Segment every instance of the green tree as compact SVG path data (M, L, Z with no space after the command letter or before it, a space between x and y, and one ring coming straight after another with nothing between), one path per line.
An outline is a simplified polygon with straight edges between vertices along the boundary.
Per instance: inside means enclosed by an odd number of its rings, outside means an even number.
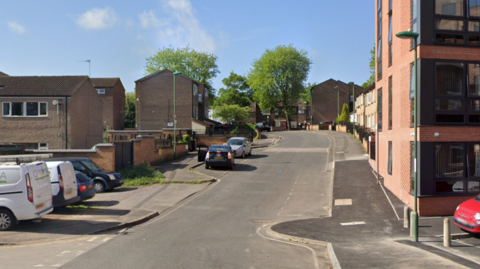
M315 85L316 87L316 83L308 83L306 87L305 88L304 93L303 91L300 95L300 97L304 102L307 101L310 105L312 102L311 90Z
M125 109L125 128L137 128L135 127L136 117L136 97L135 92L127 92L125 95L125 102L126 100Z
M367 88L374 84L375 78L375 46L371 49L370 54L370 59L369 66L370 76L366 82L362 84L362 85L363 88Z
M249 111L249 107L241 107L238 105L231 105L225 104L223 105L214 107L212 117L215 118L222 118L220 119L224 122L239 121L246 119L250 117Z
M222 81L226 88L220 88L216 99L213 106L219 106L227 104L231 105L236 104L242 107L250 106L253 99L253 91L248 84L245 77L237 74L232 71L228 77L223 79Z
M342 107L342 112L339 118L339 122L343 124L345 124L350 123L349 108L348 104L344 103Z
M160 70L167 69L176 72L182 72L184 76L204 84L209 89L208 96L210 105L213 105L215 97L215 89L213 88L212 79L220 72L216 63L218 58L216 55L210 53L200 52L187 46L183 48L174 48L170 46L169 48L164 47L154 55L147 58L146 61L146 65L145 74L151 74Z
M248 76L248 82L254 92L254 98L259 104L262 109L270 109L278 107L279 102L283 104L284 112L288 121L287 128L290 128L291 124L290 114L288 108L292 106L296 106L298 100L305 89L304 82L307 78L312 62L305 50L299 50L291 45L287 46L281 45L272 50L267 49L259 59L255 60Z

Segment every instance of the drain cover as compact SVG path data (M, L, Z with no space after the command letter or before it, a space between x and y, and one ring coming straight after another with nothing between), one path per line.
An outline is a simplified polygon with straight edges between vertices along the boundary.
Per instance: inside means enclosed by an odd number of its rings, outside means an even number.
M258 219L250 219L250 222L255 223L260 223L265 224L269 222L268 220Z

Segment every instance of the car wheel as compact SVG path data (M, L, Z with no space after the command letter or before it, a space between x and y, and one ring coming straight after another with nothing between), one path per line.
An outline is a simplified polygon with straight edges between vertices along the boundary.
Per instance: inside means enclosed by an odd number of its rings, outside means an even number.
M207 169L211 168L206 164L205 165L205 169L209 170Z
M104 192L106 188L104 183L100 181L96 181L94 182L95 184L95 189L96 193L99 193Z
M245 158L245 151L243 151L242 154L242 158Z
M3 231L12 229L15 225L15 218L13 214L8 210L4 209L1 209L0 212L0 230L4 230Z

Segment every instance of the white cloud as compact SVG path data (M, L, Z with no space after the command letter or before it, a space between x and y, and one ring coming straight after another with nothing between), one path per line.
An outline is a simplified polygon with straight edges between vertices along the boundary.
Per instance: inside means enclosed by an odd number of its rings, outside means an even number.
M144 28L154 28L158 30L158 38L160 45L171 45L181 47L188 45L200 51L214 52L216 45L215 40L203 29L201 24L195 16L195 10L192 6L190 0L162 0L164 14L166 14L165 18L158 19L153 11L149 11L138 15L141 23Z
M13 22L9 22L8 25L11 31L12 30L14 32L21 34L25 33L26 31L25 27L19 24L20 23Z
M83 14L75 16L75 20L78 25L86 29L92 29L96 30L111 27L116 23L117 17L114 10L108 6L103 9L95 8L88 11Z

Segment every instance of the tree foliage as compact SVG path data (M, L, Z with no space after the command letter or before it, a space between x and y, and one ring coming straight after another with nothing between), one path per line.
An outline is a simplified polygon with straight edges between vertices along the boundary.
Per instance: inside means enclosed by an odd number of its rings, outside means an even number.
M312 103L311 89L315 86L316 86L316 83L308 83L306 87L305 88L304 93L303 91L300 95L300 98L305 102L306 100L309 104L313 104Z
M227 104L232 105L236 104L242 107L249 106L253 100L253 92L247 82L245 77L237 74L232 71L228 77L223 79L222 81L226 88L220 88L216 99L214 103L215 106L219 106Z
M342 112L339 118L339 122L343 124L345 124L350 123L349 108L348 104L344 103L342 107Z
M200 52L187 46L183 48L174 48L170 46L169 48L164 47L154 55L147 58L146 61L146 65L145 74L151 74L160 70L167 69L176 72L182 72L184 76L204 84L209 89L208 96L210 105L213 105L215 97L215 89L213 88L212 79L220 72L216 63L218 58L216 55L210 53Z
M221 118L222 122L240 121L246 119L250 117L249 111L249 107L241 107L238 105L233 105L223 104L225 105L215 106L213 109L213 113L212 117L215 118Z
M269 109L278 107L279 103L282 103L288 124L287 125L290 129L290 114L287 107L296 106L298 100L301 94L305 91L304 82L307 78L312 62L305 50L299 50L291 45L287 46L281 45L272 50L267 49L261 57L253 62L253 66L250 70L248 77L248 82L254 92L254 98L259 104L262 109Z
M370 53L370 57L369 66L370 76L366 82L362 84L362 85L363 88L367 88L374 84L375 78L375 46L371 49Z
M126 93L125 94L125 102L126 100L125 109L125 128L136 128L135 124L136 118L136 97L135 92L128 92Z

